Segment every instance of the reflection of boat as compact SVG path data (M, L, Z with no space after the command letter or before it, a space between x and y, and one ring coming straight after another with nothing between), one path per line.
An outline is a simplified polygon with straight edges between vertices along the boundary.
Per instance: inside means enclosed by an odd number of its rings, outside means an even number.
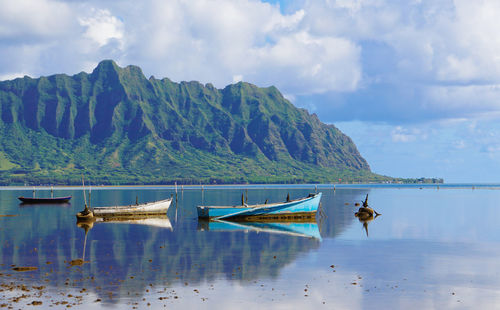
M251 221L257 220L259 221L266 218L277 220L292 220L302 218L315 218L316 212L318 208L321 197L321 193L317 193L315 194L310 194L308 197L294 200L289 200L288 197L286 202L266 204L250 205L243 204L238 206L197 206L198 216L201 218L208 218L213 220L232 219L236 218Z
M32 197L34 198L20 196L22 197L18 197L18 198L22 203L27 204L50 204L67 203L73 197L71 196L64 197L44 198L38 198Z
M126 206L122 206L100 207L89 209L86 204L85 210L80 212L76 215L78 219L91 219L95 217L101 217L105 218L107 217L114 218L126 216L158 215L165 214L170 206L173 198L169 198L169 199L158 201Z
M172 226L170 220L165 214L155 215L131 216L102 217L91 218L92 220L77 220L76 225L81 228L85 230L85 235L83 251L82 258L74 259L68 263L72 266L80 266L90 261L85 261L85 255L86 243L88 231L92 229L95 223L113 223L134 224L143 225L162 228L166 228L172 231Z
M270 233L286 234L287 235L304 237L313 238L321 240L320 233L316 222L291 222L287 221L279 222L236 222L220 220L209 221L203 220L198 221L198 230L221 231L252 231Z
M166 214L162 214L160 215L155 215L133 216L127 216L105 217L98 217L95 222L98 223L102 222L105 223L113 223L134 224L143 225L162 228L166 228L172 230L172 226L170 221Z

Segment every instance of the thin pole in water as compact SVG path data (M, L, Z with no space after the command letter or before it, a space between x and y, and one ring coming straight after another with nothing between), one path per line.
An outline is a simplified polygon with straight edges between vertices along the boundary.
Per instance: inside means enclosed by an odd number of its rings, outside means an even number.
M175 222L177 223L178 218L177 213L178 215L178 206L177 201L176 199L175 212Z
M85 188L84 181L84 177L82 173L82 180L83 194L84 198L85 208L86 209L88 208L86 198Z
M91 186L89 181L89 198L88 199L89 207L91 207Z
M204 205L204 190L202 185L201 195L202 205Z
M177 212L178 198L178 192L177 183L175 180L175 198L176 210Z

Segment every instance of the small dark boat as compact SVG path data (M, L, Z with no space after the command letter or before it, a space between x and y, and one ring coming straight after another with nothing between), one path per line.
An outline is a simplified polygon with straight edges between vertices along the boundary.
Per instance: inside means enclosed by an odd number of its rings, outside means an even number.
M26 204L51 204L68 203L68 202L72 197L73 196L61 197L47 198L43 198L25 197L22 196L17 198L23 203Z

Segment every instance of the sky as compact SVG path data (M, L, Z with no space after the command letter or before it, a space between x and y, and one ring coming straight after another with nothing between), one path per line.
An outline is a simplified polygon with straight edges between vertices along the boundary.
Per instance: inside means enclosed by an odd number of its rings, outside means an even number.
M167 77L175 81L192 80L213 84L220 88L242 80L263 87L274 85L294 104L316 114L325 123L333 124L350 136L375 173L399 177L441 177L451 183L465 182L500 183L500 41L499 30L500 2L496 0L312 0L270 1L248 0L115 0L111 1L83 0L0 0L0 81L26 75L36 77L58 73L75 74L82 71L89 72L103 59L113 59L121 66L132 64L141 67L146 76Z

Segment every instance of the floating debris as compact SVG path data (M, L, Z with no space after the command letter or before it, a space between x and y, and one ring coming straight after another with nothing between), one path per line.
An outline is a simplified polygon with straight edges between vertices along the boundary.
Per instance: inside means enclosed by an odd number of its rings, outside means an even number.
M89 261L86 261L82 259L73 259L75 260L71 260L69 263L70 266L81 266L86 263L89 263Z
M12 270L20 272L33 271L38 269L38 267L29 266L27 267L13 267Z

